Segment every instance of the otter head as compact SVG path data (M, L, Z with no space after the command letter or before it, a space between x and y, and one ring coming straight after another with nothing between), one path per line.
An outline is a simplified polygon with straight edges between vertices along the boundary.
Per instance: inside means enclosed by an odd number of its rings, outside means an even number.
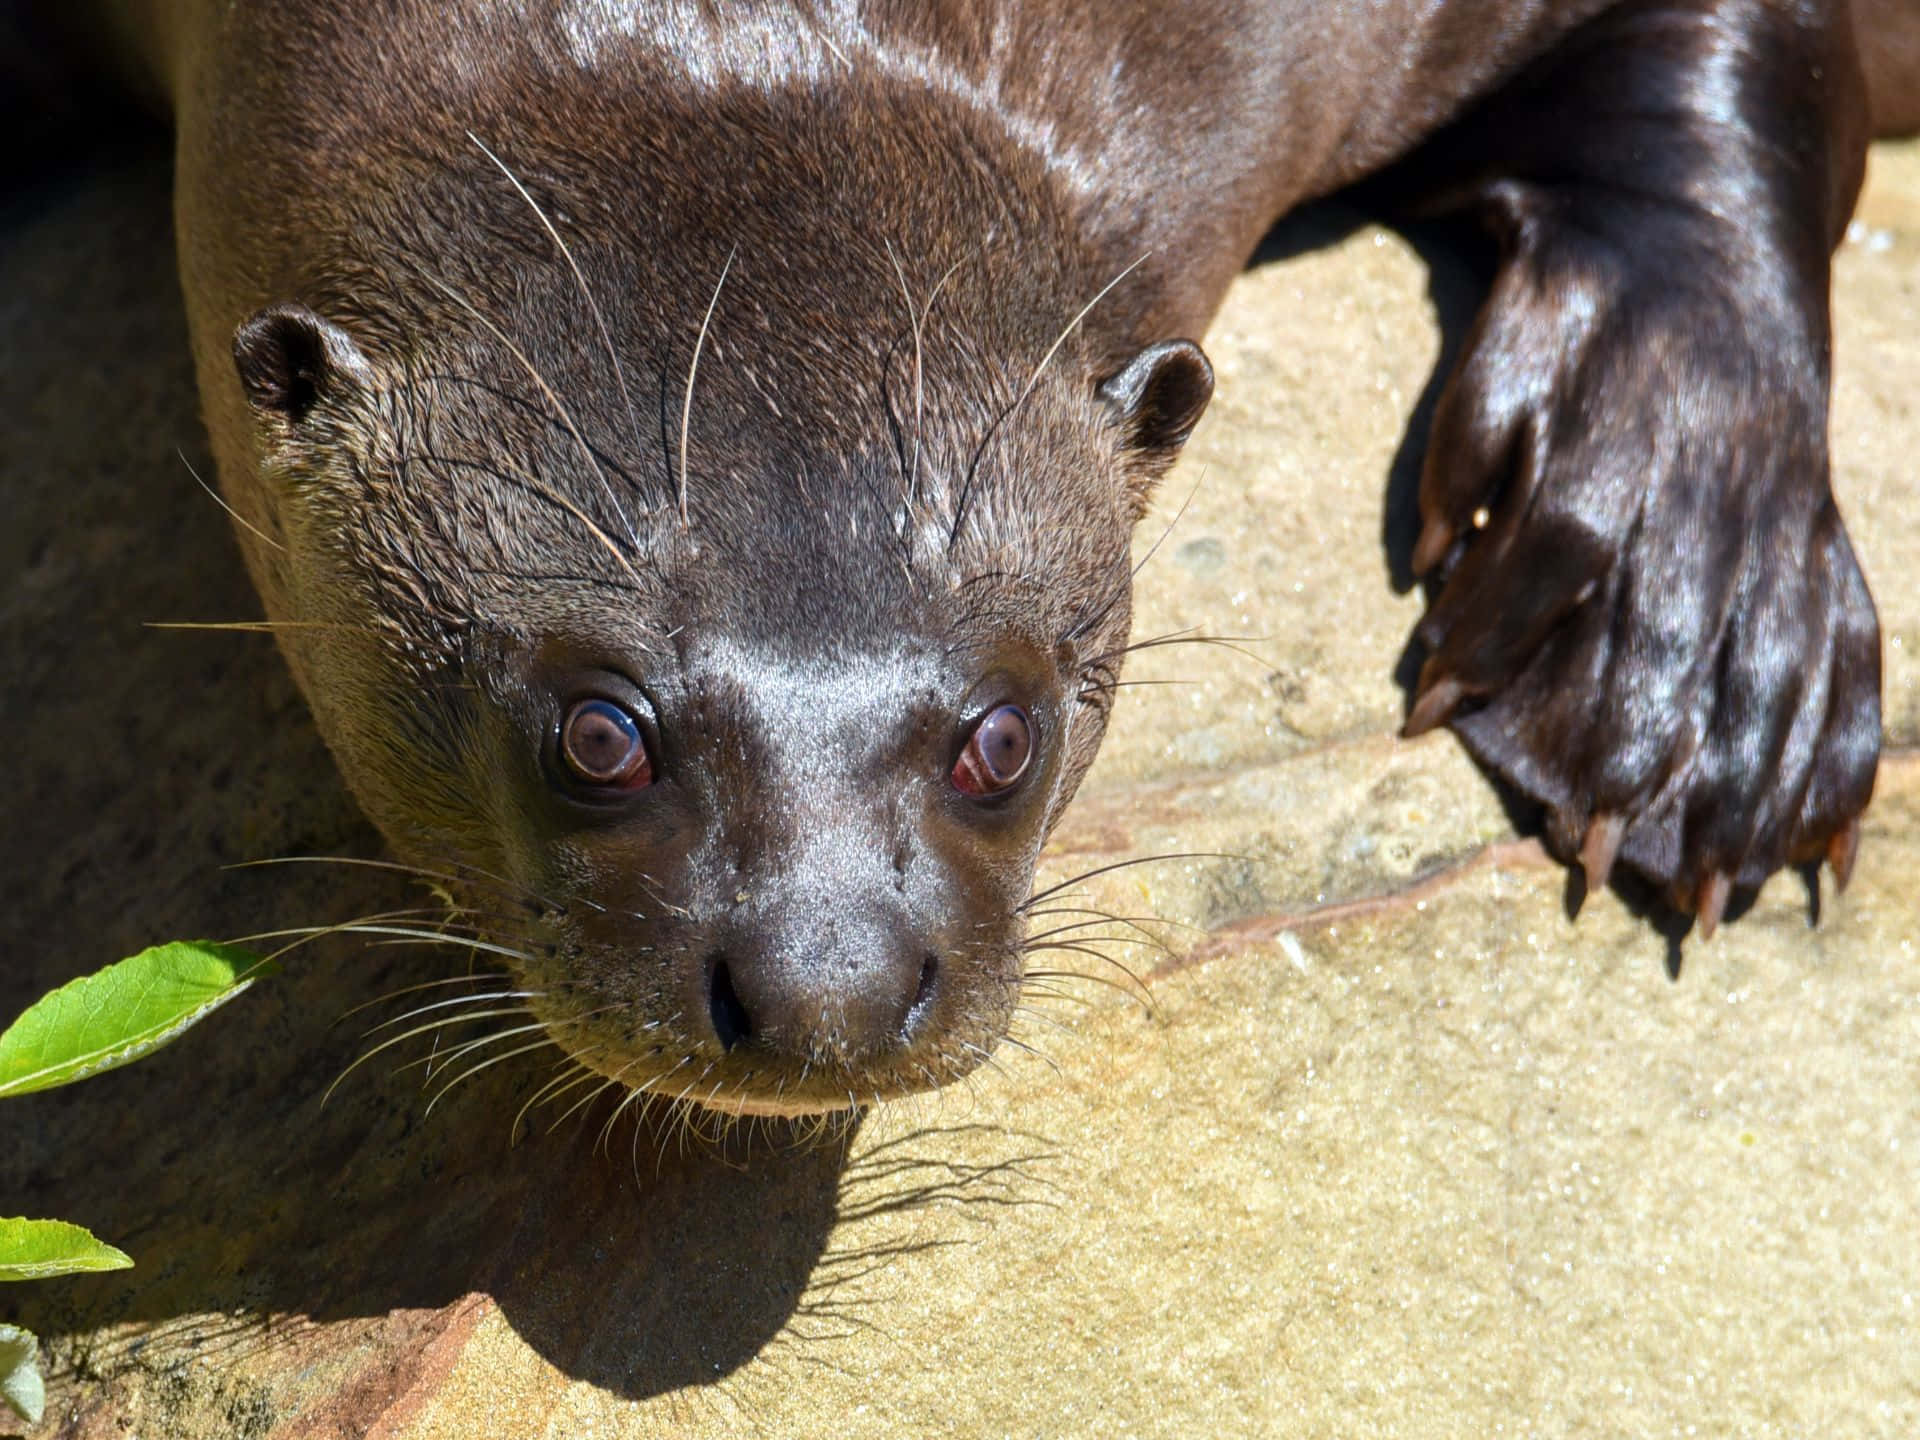
M550 1037L583 1065L617 1081L737 1113L815 1113L945 1084L980 1064L1007 1030L1023 979L1025 912L1039 848L1097 751L1130 620L1129 536L1153 482L1172 460L1210 397L1212 374L1196 346L1174 340L1114 358L1079 340L1041 362L1045 338L939 329L878 343L817 345L793 317L791 278L740 265L700 350L698 305L666 323L606 284L607 312L561 325L559 301L520 289L438 307L458 314L426 343L296 306L274 306L240 327L234 356L253 419L257 474L278 548L250 556L317 718L361 802L406 859L447 878L473 923L504 953Z

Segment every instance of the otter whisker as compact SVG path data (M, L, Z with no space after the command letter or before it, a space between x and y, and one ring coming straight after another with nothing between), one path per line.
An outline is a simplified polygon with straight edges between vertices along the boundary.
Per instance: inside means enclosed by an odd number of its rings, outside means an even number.
M1152 915L1122 915L1086 906L1052 906L1026 911L1028 919L1068 915L1094 916L1094 922L1103 922L1121 926L1151 940L1159 939L1153 932L1145 927L1150 924L1204 933L1204 927L1190 923Z
M498 155L469 130L467 136L498 168L524 200L552 239L571 271L585 303L595 322L610 362L623 403L628 415L634 443L638 448L641 433L622 368L605 319L572 252L548 216L515 174Z
M444 929L462 928L479 932L481 922L518 929L529 925L535 917L528 913L480 909L461 902L435 888L428 893L434 895L436 903L384 912L377 916L364 916L363 920L399 920L413 918L424 927Z
M323 1093L321 1105L327 1104L335 1090L356 1070L382 1052L420 1035L430 1033L446 1026L470 1023L485 1019L532 1013L524 1007L517 1007L443 1017L429 1024L419 1026L387 1039L355 1058L338 1074Z
M329 927L303 927L309 932L299 944L331 934L378 935L403 937L420 943L450 945L528 962L536 958L529 952L467 935L454 935L422 928L348 923ZM285 934L302 934L302 929L279 932Z
M449 886L473 883L468 874L451 874L393 861L359 857L300 854L233 863L222 868L235 870L294 864L328 864L385 870L426 880L437 881ZM517 889L524 898L519 903L530 906L536 914L545 913L566 914L566 908L538 893L478 867L458 861L449 861L457 871L471 872L509 896Z
M466 974L427 981L405 986L360 1003L343 1012L334 1023L338 1024L362 1012L419 991L454 985L463 985L496 981L503 978L497 971L474 971Z
M409 948L417 946L420 942L413 939L383 939L367 941L361 948L362 954L385 948ZM455 932L445 934L445 943L457 949L471 943L468 936Z
M420 1006L373 1025L364 1034L369 1036L422 1015L442 1009L488 1003L501 1000L543 998L545 991L507 990L464 996Z
M1026 1003L1030 999L1041 1001L1058 1001L1078 1006L1082 1009L1091 1008L1095 1003L1091 998L1073 993L1063 988L1042 982L1036 982L1029 976L1029 981L1021 987L1022 1002L1016 1005L1014 1013L1030 1013L1038 1017L1047 1013L1035 1005Z
M1207 468L1203 465L1189 492L1163 530L1140 560L1132 567L1131 575L1135 580L1170 536L1191 505L1207 475Z
M906 500L910 506L917 497L917 479L921 444L924 395L924 366L922 320L916 310L904 271L889 238L884 243L907 309L914 350L914 382L913 449L906 470Z
M276 956L326 936L349 933L362 934L390 933L385 927L375 929L373 922L406 918L375 916L323 926L290 927L243 937L235 943L254 943L294 936L301 937L295 943L275 952ZM453 921L447 929L422 929L416 933L431 936L432 942L459 946L473 943L478 931L469 933L453 928ZM405 932L409 937L406 943L419 943L412 937L415 933L411 926ZM431 921L414 921L415 925L430 926Z
M176 447L176 454L191 476L209 497L238 524L275 550L285 553L285 546L261 530L232 508L216 489L205 481L185 455L184 450Z
M643 1128L655 1140L656 1178L663 1163L669 1139L684 1146L682 1130L684 1118L671 1101L661 1100L659 1104L636 1109L629 1147L630 1164L637 1180L639 1176L638 1165L638 1148ZM655 1099L659 1099L659 1091L649 1091Z
M1091 311L1135 270L1149 258L1152 252L1147 250L1114 275L1064 326L1035 367L1011 408L1017 409L1032 392L1044 371L1073 333Z
M398 1065L393 1073L400 1074L409 1069L424 1067L427 1080L468 1054L522 1034L547 1031L550 1027L538 1021L486 1034L463 1042L450 1048L443 1054L439 1051L437 1034L431 1054ZM425 1029L437 1030L457 1021L450 1019ZM554 1044L549 1036L539 1042L542 1046ZM516 1013L529 1014L533 1012L524 1009Z
M907 476L907 499L910 504L917 502L919 495L919 471L922 449L924 402L924 334L925 324L941 292L961 266L966 256L954 261L931 288L923 305L916 310L904 270L889 239L885 245L905 302L911 327L914 347L914 436Z
M1148 251L1143 253L1113 276L1066 324L1043 355L1012 402L992 422L971 459L956 506L949 538L949 550L957 542L976 474L982 459L1034 390L1047 367L1089 313L1152 254Z
M218 622L172 621L142 621L143 629L271 634L281 630L326 629L372 636L381 633L372 628L339 622L308 620L261 620Z
M355 1065L395 1045L416 1037L452 1027L489 1019L532 1015L533 1011L523 1004L442 1016L387 1038L371 1048L355 1061ZM363 1032L363 1039L377 1034L381 1027L375 1026ZM403 1069L420 1062L408 1062Z
M447 914L443 906L418 906L370 913L349 920L323 926L286 927L265 931L252 932L235 938L231 943L248 944L291 936L311 936L322 933L331 933L342 925L408 921L425 925L434 924L431 917Z
M543 1039L489 1058L476 1064L461 1072L439 1090L429 1101L422 1114L423 1119L429 1116L440 1101L455 1088L475 1075L503 1061L534 1051L552 1046L550 1040Z
M583 1083L583 1077L591 1077L594 1073L575 1056L563 1051L550 1068L553 1073L521 1105L510 1122L507 1142L510 1148L520 1143L523 1123L531 1109ZM587 1052L598 1055L598 1050Z
M638 544L637 529L617 498L594 451L551 386L522 351L493 320L486 316L450 286L429 271L421 270L420 275L474 317L503 344L554 408L560 420L572 435L636 548Z
M695 381L700 358L718 302L737 252L737 243L729 252L709 303L698 334L689 367L683 400L679 442L678 471L678 495L681 524L684 529L689 523L688 500L688 442Z
M405 926L394 932L402 937L371 942L368 949L389 945L411 945L421 943L419 932L429 932L440 942L458 947L473 947L494 937L532 945L538 942L518 930L525 917L437 906L404 909L366 915L327 926L292 927L245 937L246 941L280 938L291 935L303 935L311 939L328 933L378 933L369 926ZM492 922L487 928L481 928L480 921Z
M520 1107L509 1128L509 1144L514 1143L529 1112L543 1104L554 1102L568 1091L599 1077L584 1061L585 1057L596 1056L602 1052L596 1047L578 1055L564 1054L554 1067L560 1072L547 1081Z
M619 1087L621 1083L617 1078L603 1078L603 1083L591 1090L558 1116L548 1127L546 1133L550 1135L554 1133L573 1115L589 1105L608 1090Z
M613 1129L621 1114L641 1101L650 1092L647 1085L628 1086L628 1093L615 1108L600 1132L597 1145L603 1155L610 1153L606 1150ZM663 1080L675 1074L682 1068L692 1062L693 1056L684 1056L676 1066L658 1079ZM657 1080L648 1084L658 1084Z
M1103 964L1118 970L1137 981L1138 977L1131 967L1097 947L1106 943L1120 943L1116 937L1083 937L1072 941L1051 941L1023 946L1024 954L1029 957L1045 954L1080 954L1098 960ZM1164 954L1172 954L1163 950Z
M1009 1033L1002 1036L1001 1043L1010 1046L1034 1057L1044 1064L1059 1078L1062 1074L1059 1065L1052 1057L1035 1046L1031 1045Z
M268 952L263 958L263 963L279 960L294 951L333 935L354 932L368 920L378 921L387 917L377 915L328 926L295 927L241 937L234 943L249 944L292 936L298 937ZM438 938L445 943L460 945L477 944L463 936L442 936Z
M1080 883L1114 871L1139 865L1184 859L1227 859L1251 861L1253 857L1225 852L1167 852L1119 861L1084 871L1030 895L1021 905L1014 907L1016 913L1022 913L1038 902Z
M542 1133L549 1136L557 1132L567 1119L596 1100L608 1090L616 1087L617 1083L584 1066L581 1074L561 1090L543 1099L542 1104L556 1104L565 1092L597 1079L599 1083L595 1085L544 1128Z
M1073 643L1099 628L1118 605L1130 599L1132 592L1132 572L1124 556L1116 557L1105 599L1096 609L1082 612L1061 637L1063 643Z
M1093 943L1082 941L1055 941L1024 947L1028 954L1055 953L1071 953L1085 955L1121 971L1139 984L1139 977L1128 967L1117 959L1097 949Z
M1109 694L1123 688L1187 685L1200 683L1190 677L1175 678L1140 678L1120 679L1116 678L1083 683L1076 698L1085 699L1094 694Z
M638 573L610 535L577 505L558 490L517 466L505 472L491 463L464 459L427 451L415 451L411 454L433 465L476 469L510 484L518 484L560 508L581 524L627 574L637 592L644 593L644 586Z
M1120 915L1092 908L1075 906L1053 906L1027 911L1028 919L1074 914L1096 917L1091 923L1109 923L1131 932L1152 944L1165 946L1165 939L1147 926L1152 925L1204 935L1204 927L1186 922L1151 915L1139 916ZM1173 953L1170 947L1166 947L1168 955Z
M669 1122L673 1128L673 1138L676 1154L685 1157L690 1137L695 1143L704 1144L704 1138L697 1127L698 1104L688 1103L687 1096L714 1070L714 1062L709 1060L706 1066L680 1091L667 1101ZM630 1162L638 1175L638 1151L639 1133L636 1128L630 1152ZM663 1154L656 1151L656 1174L664 1158Z
M1004 1080L1010 1079L1009 1074L990 1050L984 1048L970 1041L964 1041L961 1046L962 1050L975 1056L983 1067L991 1068Z
M1180 644L1195 644L1211 646L1227 650L1264 667L1270 663L1246 648L1240 642L1264 643L1266 636L1223 636L1195 633L1194 627L1188 629L1169 633L1130 643L1095 657L1095 661L1108 661L1133 653Z
M1027 936L1022 948L1030 950L1040 948L1043 942L1062 936L1085 932L1109 923L1101 919L1092 919ZM1081 933L1080 940L1139 946L1155 949L1165 954L1172 954L1170 948L1162 941L1150 937L1128 936L1092 935Z
M1081 970L1034 970L1026 973L1025 979L1051 979L1081 981L1110 988L1126 996L1130 1002L1142 1004L1149 1014L1157 1013L1157 1007L1152 1000L1150 992L1143 995L1137 977L1135 985L1130 985L1105 975Z

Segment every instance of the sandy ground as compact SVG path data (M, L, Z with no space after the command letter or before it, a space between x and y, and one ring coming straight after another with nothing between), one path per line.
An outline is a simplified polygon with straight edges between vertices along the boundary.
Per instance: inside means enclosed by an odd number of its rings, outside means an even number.
M1920 898L1920 534L1910 475L1920 431L1920 147L1880 149L1858 227L1837 261L1836 486L1885 622L1888 751L1853 888L1811 928L1806 887L1788 876L1710 943L1681 938L1606 892L1569 920L1567 882L1446 735L1396 741L1404 696L1392 677L1420 600L1393 591L1381 541L1385 496L1461 280L1390 232L1322 220L1297 228L1297 254L1246 274L1206 343L1221 377L1215 407L1142 532L1143 548L1191 501L1143 572L1137 630L1247 636L1236 649L1179 645L1144 656L1119 708L1106 751L1046 860L1054 877L1168 850L1219 853L1122 869L1078 889L1090 904L1150 919L1090 975L1036 998L1001 1062L968 1085L807 1146L763 1134L722 1143L579 1123L507 1146L508 1119L545 1066L501 1067L426 1116L418 1072L360 1071L324 1110L318 1093L359 1041L335 1016L447 962L338 947L148 1065L10 1110L0 1207L81 1219L141 1258L131 1276L10 1290L0 1308L46 1335L56 1394L46 1433L76 1436L822 1436L1909 1436L1920 1431ZM268 647L254 638L151 631L142 622L254 614L230 541L172 452L201 457L165 232L164 183L147 155L34 191L0 227L0 412L7 416L3 725L24 765L4 811L6 1003L165 933L239 933L394 902L375 875L220 871L222 861L315 850L376 855Z

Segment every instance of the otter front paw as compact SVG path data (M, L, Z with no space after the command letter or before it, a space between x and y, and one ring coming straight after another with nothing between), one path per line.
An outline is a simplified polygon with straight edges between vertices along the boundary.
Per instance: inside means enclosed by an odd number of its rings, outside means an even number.
M1449 722L1478 760L1546 807L1548 844L1584 865L1590 888L1604 884L1617 859L1654 881L1710 935L1735 888L1755 888L1781 866L1827 860L1845 887L1881 746L1877 615L1827 483L1824 293L1805 306L1784 279L1771 290L1723 264L1663 270L1600 244L1532 243L1523 226L1437 413L1420 494L1424 524L1413 564L1442 583L1417 633L1427 652L1406 734Z

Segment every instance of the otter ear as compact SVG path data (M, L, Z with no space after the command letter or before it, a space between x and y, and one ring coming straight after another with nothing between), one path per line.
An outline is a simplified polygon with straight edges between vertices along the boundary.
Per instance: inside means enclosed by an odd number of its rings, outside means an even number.
M1213 391L1213 370L1201 349L1189 340L1172 340L1146 347L1097 388L1122 436L1122 444L1146 470L1149 483L1170 466L1204 412Z
M249 401L256 410L275 413L298 425L318 403L363 388L372 373L366 358L345 331L301 305L283 304L262 309L239 327L232 342L236 367Z

